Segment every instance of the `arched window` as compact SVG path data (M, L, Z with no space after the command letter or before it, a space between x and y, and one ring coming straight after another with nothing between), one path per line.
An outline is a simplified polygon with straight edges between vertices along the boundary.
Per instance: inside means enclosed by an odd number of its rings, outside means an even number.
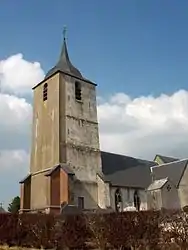
M134 205L137 211L141 210L140 209L140 203L141 203L138 191L136 190L135 189L134 196Z
M81 101L82 100L81 89L81 83L77 81L75 83L75 96L76 100Z
M115 206L116 212L122 212L123 208L122 197L121 192L119 188L117 188L115 192Z
M43 87L43 101L46 101L47 100L48 90L48 85L46 82Z

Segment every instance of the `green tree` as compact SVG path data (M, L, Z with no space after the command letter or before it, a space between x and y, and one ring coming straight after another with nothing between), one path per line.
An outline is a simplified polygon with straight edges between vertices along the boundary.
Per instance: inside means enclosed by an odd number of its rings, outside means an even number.
M10 203L8 207L8 211L11 213L17 213L19 211L20 207L20 198L21 197L18 196L14 197L11 203Z

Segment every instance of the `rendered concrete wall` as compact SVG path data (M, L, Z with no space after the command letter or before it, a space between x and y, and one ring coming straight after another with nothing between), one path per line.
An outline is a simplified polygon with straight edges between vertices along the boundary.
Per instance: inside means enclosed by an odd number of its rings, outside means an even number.
M34 89L33 114L32 140L30 171L32 174L43 169L51 168L52 167L59 162L59 74L56 74L51 78L46 81ZM48 83L48 97L47 101L43 102L43 87L45 83Z
M44 175L48 172L43 172L36 174L31 177L31 209L43 208L49 205L48 203L50 194L48 185L49 185L48 177L47 177Z
M188 169L186 166L186 168L183 175L181 180L179 184L179 190L178 188L180 202L182 209L184 206L188 206Z
M171 182L167 182L162 188L161 190L162 202L162 207L168 209L179 209L180 207L180 202L178 194L178 190L176 188Z
M157 190L148 191L147 195L148 205L148 209L151 210L159 210L161 209L163 205L162 202L161 189L157 189Z
M97 209L98 207L98 187L96 182L82 182L77 181L74 185L74 204L77 205L78 205L78 197L83 197L84 199L84 208L87 209Z
M98 193L98 204L100 208L105 209L109 207L110 207L111 203L110 202L110 188L109 183L104 182L100 176L98 175L97 176Z

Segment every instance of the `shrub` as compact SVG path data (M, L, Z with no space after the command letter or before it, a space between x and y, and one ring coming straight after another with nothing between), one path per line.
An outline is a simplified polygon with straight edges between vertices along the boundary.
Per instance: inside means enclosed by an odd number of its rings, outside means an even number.
M6 244L10 246L18 245L17 244L17 233L18 215L16 214L8 214L0 213L0 244Z
M52 248L54 244L54 240L55 230L54 226L55 224L55 218L53 215L37 214L24 214L20 216L19 217L17 228L18 241L17 239L17 241L19 246L38 248L44 247L45 248Z
M39 214L25 214L21 215L15 214L0 214L0 244L4 245L15 246L15 245L23 247L38 248L77 249L76 250L97 248L98 249L130 249L130 247L141 250L144 249L150 249L154 250L159 249L174 249L188 249L188 217L187 212L179 211L167 211L165 210L161 212L148 211L138 212L131 212L104 214L85 214L74 216L58 216Z
M80 216L68 216L64 217L62 216L58 217L56 222L55 229L55 240L57 249L62 249L62 247L68 247L69 249L73 249L77 250L82 249L87 249L87 245L86 245L88 237L90 236L89 231L87 228L85 217L82 215L78 215Z

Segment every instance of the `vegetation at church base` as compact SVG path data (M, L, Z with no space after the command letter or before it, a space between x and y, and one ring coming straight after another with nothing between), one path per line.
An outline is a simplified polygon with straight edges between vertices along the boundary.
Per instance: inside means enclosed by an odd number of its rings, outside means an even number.
M174 250L183 249L188 249L188 216L187 212L173 211L156 212L148 211L146 212L130 212L107 214L87 214L76 216L59 216L36 214L25 214L21 215L15 214L0 214L0 245L10 247L15 246L25 248L34 248L38 249L42 247L46 249L95 249L131 249L137 249L142 250L149 249L153 250L162 249Z
M11 203L10 203L8 207L8 211L11 213L18 213L18 212L20 208L20 198L21 197L18 196L14 197Z

